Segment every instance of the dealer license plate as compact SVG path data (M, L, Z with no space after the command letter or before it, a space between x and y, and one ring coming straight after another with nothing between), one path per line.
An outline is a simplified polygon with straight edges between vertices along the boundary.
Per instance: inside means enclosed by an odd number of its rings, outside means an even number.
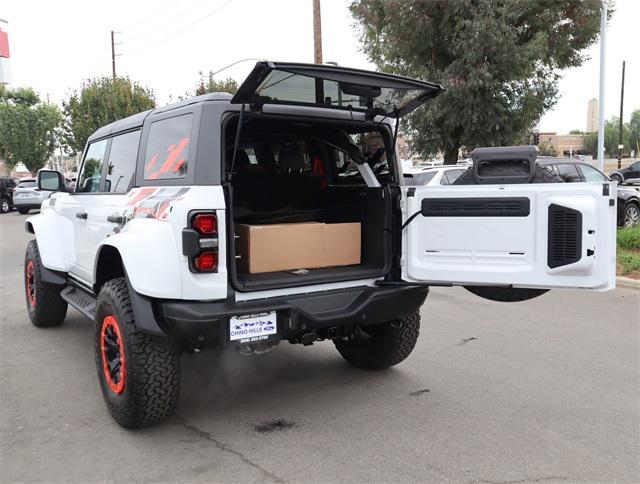
M229 323L229 337L231 342L250 343L273 339L272 335L277 335L277 320L275 311L263 313L230 317Z

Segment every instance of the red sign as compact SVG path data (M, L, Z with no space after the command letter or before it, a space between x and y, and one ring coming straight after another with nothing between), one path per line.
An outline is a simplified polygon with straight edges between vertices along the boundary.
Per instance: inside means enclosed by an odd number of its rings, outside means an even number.
M8 33L0 30L0 57L9 58L10 56L8 37Z

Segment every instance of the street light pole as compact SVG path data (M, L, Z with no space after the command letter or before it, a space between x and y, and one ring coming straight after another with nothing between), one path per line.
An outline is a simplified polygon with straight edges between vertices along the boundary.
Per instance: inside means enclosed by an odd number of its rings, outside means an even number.
M600 36L600 68L599 91L599 114L598 137L598 161L600 170L604 172L604 151L605 97L605 72L606 50L606 33L607 11L607 0L602 0Z
M625 61L623 61L622 68L622 78L621 91L620 106L619 127L618 164L617 168L621 169L622 150L623 142L623 110L624 94L625 72Z

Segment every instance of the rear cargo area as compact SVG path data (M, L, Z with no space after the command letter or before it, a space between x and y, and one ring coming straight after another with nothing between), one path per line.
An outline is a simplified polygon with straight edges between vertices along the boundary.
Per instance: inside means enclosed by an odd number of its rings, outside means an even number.
M391 263L390 228L391 202L387 185L390 176L386 160L389 140L369 126L336 126L313 122L303 123L280 119L258 117L244 121L234 160L234 143L238 122L228 123L226 131L226 175L230 182L227 187L229 227L234 227L229 241L230 253L229 273L233 286L239 291L253 291L379 277L388 273ZM368 186L350 157L334 145L335 130L348 131L348 135L366 154L381 186Z

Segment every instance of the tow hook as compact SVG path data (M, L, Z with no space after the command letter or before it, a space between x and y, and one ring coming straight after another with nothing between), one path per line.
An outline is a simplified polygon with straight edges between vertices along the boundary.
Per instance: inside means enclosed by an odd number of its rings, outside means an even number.
M306 346L312 345L313 343L319 339L319 337L318 333L314 332L310 332L303 334L300 338L300 343Z

